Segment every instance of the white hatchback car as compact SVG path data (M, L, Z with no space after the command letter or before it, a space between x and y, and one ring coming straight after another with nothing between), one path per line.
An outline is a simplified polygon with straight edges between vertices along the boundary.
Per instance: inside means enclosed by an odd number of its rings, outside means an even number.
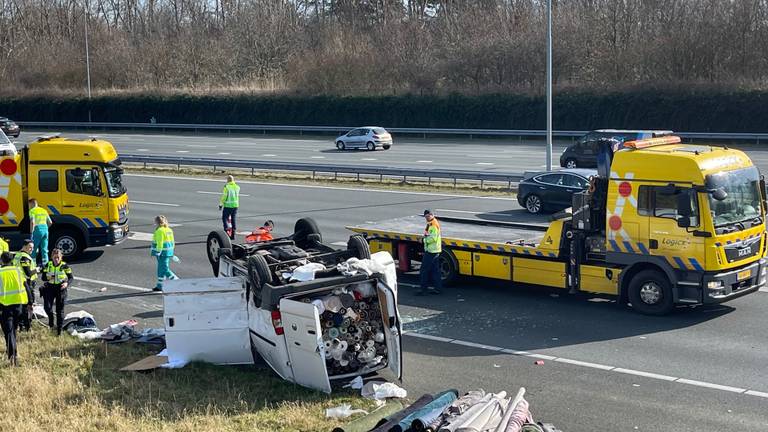
M366 149L372 151L380 147L386 150L390 148L393 143L391 134L387 132L384 128L371 126L354 129L345 134L340 136L335 139L335 143L338 150L355 149Z

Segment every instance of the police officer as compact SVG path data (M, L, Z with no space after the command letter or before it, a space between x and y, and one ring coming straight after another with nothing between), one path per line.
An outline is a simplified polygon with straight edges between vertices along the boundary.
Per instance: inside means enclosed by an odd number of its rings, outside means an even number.
M31 255L35 264L39 253L41 256L41 261L43 268L47 264L48 258L48 237L49 239L48 227L52 222L47 211L41 207L39 207L36 199L33 198L28 201L29 207L29 212L30 228L34 245Z
M43 298L44 309L48 317L49 328L54 329L54 320L53 309L55 304L56 324L57 336L61 334L63 323L63 310L67 299L68 287L73 279L73 275L71 269L62 259L62 252L58 249L53 249L51 255L51 259L43 270L42 278L45 283L41 290L41 294Z
M219 210L222 210L222 221L225 232L227 231L231 239L234 239L236 230L236 216L239 205L239 197L240 187L236 184L232 175L227 175L227 182L224 187L219 205ZM228 221L231 217L231 227L228 227Z
M9 252L10 250L10 248L9 244L5 238L0 237L0 253L5 252Z
M439 294L442 287L442 281L440 272L439 259L441 252L441 246L442 242L440 225L438 221L430 210L425 210L423 214L426 221L426 225L423 238L424 250L420 271L420 289L416 295L423 295L428 292L431 294ZM434 288L428 289L431 281Z
M16 330L23 310L29 302L28 301L27 291L24 286L22 270L12 264L12 258L9 252L3 252L0 256L0 261L3 265L0 268L0 322L5 339L7 356L12 365L17 365Z
M27 292L28 303L23 312L19 320L19 324L22 330L28 331L31 329L32 307L35 300L34 294L34 290L37 279L38 270L33 259L30 255L34 248L34 244L32 240L26 239L20 251L15 253L12 263L22 270L23 281Z
M155 217L156 231L155 229L151 250L151 255L157 257L157 282L154 291L162 291L164 280L169 279L174 280L179 278L170 270L170 263L174 255L175 242L173 232L169 225L167 217L160 215Z

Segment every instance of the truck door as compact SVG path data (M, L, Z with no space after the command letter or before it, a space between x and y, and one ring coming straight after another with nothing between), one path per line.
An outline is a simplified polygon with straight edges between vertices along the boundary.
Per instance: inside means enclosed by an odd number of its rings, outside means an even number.
M696 192L690 188L670 186L641 186L640 195L647 193L647 199L650 207L647 211L649 215L649 250L651 254L665 257L666 261L673 267L677 269L692 271L701 271L705 268L704 255L704 239L691 234L700 224L699 204ZM679 210L682 201L688 209Z
M284 299L280 303L280 309L288 353L295 382L300 385L329 393L331 389L325 362L324 347L318 312L313 304Z
M61 194L63 183L60 170L54 166L50 166L30 165L29 190L29 196L37 198L39 206L45 209L53 216L61 210ZM25 232L29 227L21 227Z
M64 172L65 188L62 192L61 202L62 206L61 213L66 214L71 214L81 219L88 228L91 235L106 235L108 228L108 211L104 180L99 167L91 166L66 166Z

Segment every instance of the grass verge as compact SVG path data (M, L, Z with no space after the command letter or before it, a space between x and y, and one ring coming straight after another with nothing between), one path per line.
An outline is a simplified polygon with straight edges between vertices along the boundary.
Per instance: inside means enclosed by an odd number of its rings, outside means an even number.
M235 175L237 179L244 179L257 181L330 186L352 187L364 189L382 189L418 192L445 193L468 195L497 196L501 197L514 198L517 190L514 183L511 189L507 185L493 184L486 183L481 189L479 182L459 182L454 186L452 182L441 180L433 180L410 178L406 182L398 178L385 178L381 180L377 177L362 177L358 180L355 176L338 176L317 174L313 179L310 173L294 173L256 172L252 175L249 169L244 170L235 168L218 170L184 167L178 170L175 166L149 167L145 168L140 165L126 163L124 167L128 173L176 176L184 176L221 179L227 174Z
M373 404L351 392L337 392L330 396L288 383L275 376L270 369L253 366L229 367L204 364L192 364L182 369L172 370L160 369L146 373L120 372L119 368L154 353L148 348L137 344L108 345L101 342L82 342L65 334L58 338L39 325L35 325L32 332L19 334L20 366L14 369L6 364L4 349L0 361L0 380L4 388L0 400L0 432L51 430L92 431L188 431L192 432L237 431L328 431L336 424L325 419L324 409L349 402L355 408L371 409Z

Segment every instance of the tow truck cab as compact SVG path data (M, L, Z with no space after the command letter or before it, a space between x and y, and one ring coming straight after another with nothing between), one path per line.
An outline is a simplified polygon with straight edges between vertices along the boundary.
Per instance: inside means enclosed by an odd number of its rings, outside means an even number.
M61 249L65 257L74 257L89 247L109 245L119 243L128 236L128 195L122 180L123 169L117 153L111 143L99 139L71 140L54 135L39 138L18 151L6 151L0 161L4 194L0 203L0 233L10 239L15 247L24 237L29 237L28 200L34 198L38 200L38 205L47 210L53 223L50 229L50 247Z

